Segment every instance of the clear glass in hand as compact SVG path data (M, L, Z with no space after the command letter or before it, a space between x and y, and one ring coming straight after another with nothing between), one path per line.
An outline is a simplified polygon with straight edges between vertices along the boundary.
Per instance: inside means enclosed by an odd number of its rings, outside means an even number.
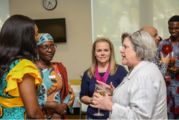
M98 85L100 84L96 85L95 84L95 88L94 93L97 93L103 96L104 97L106 93L105 88L105 86L103 85ZM100 113L100 109L98 107L98 113L94 113L95 116L104 116L104 114L102 113Z
M158 59L160 65L161 63L161 53L163 52L159 52L158 55Z
M170 61L168 65L169 68L171 68L175 66L176 58L176 56L173 50L171 53L170 51Z

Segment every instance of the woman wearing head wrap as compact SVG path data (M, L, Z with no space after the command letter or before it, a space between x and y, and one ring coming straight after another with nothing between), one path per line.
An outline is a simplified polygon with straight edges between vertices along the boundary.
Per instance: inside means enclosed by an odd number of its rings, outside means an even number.
M46 33L43 33L38 35L39 42L37 42L38 52L39 57L35 62L35 64L39 69L41 73L41 76L43 80L42 86L40 94L38 98L39 100L46 101L45 105L41 107L43 107L43 111L46 118L56 119L57 118L61 118L66 119L67 117L66 112L67 114L67 106L72 114L73 112L73 104L75 96L75 95L68 81L66 68L64 67L62 63L52 62L50 61L52 60L56 50L56 46L57 47L54 43L53 39L50 34Z

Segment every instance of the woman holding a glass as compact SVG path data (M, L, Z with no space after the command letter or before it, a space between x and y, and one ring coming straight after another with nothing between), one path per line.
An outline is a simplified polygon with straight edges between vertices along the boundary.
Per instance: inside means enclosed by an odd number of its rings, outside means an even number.
M103 110L107 110L111 112L110 114L110 118L113 119L167 119L167 108L166 93L166 89L165 82L161 73L158 68L154 63L150 62L154 57L157 50L156 46L154 41L148 33L144 31L139 31L132 34L124 33L122 36L122 48L120 52L122 53L122 64L128 66L132 68L130 71L118 87L114 89L113 85L106 85L105 83L97 82L106 86L106 96L104 97L96 93L93 95L97 97L92 97L92 103L96 103L89 105L94 108L99 108ZM112 102L110 99L109 95L112 95Z
M80 96L81 101L86 104L92 104L92 97L94 93L95 89L95 84L97 84L97 80L98 80L109 85L112 82L114 86L115 87L116 87L120 84L127 73L126 69L120 65L117 64L115 59L114 48L112 43L108 38L100 37L102 38L97 38L92 47L92 63L91 67L87 70L85 72L82 79L81 89ZM90 106L88 106L86 119L107 119L109 116L109 111L104 110L100 110L99 112L103 114L98 114L98 109L97 108L93 108Z

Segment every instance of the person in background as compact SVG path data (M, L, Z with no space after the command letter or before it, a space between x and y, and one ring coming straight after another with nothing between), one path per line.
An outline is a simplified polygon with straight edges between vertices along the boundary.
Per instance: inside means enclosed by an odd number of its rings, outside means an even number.
M62 63L55 62L51 62L51 61L53 58L56 51L56 47L57 47L54 43L54 41L50 34L46 33L42 33L38 35L39 42L37 42L37 47L39 57L35 62L35 64L38 68L41 74L41 76L43 80L41 91L38 97L39 100L45 101L45 102L44 106L42 106L44 114L45 117L49 119L67 119L67 114L66 116L67 111L67 107L68 107L70 112L73 113L73 105L75 97L75 95L68 81L67 73L66 69L63 65Z
M155 42L152 38L147 32L143 31L139 31L132 34L124 33L122 36L122 47L120 51L122 55L122 64L130 66L132 69L127 75L122 82L118 87L114 89L113 85L108 85L99 81L98 84L102 84L106 86L106 96L104 97L97 93L94 93L92 100L92 104L89 105L92 107L110 111L110 119L114 120L123 119L130 119L128 120L137 119L159 119L164 120L162 119L167 119L167 110L166 89L165 82L163 77L161 73L157 67L154 63L150 62L154 57L157 50ZM109 96L109 95L112 95L112 102Z
M152 61L155 65L156 64L163 76L164 78L167 71L168 66L170 58L169 54L165 57L164 58L163 53L157 52L155 55L154 59L151 60L151 63ZM159 44L160 38L159 38L157 30L153 27L149 26L145 26L143 27L139 30L148 32L155 42L157 47L159 46ZM159 59L159 54L161 58L161 61L157 60Z
M80 95L80 99L83 103L88 104L92 104L92 98L97 80L98 80L107 84L109 84L108 85L113 83L114 87L116 87L120 84L127 73L126 69L122 66L117 64L115 59L114 48L112 43L108 38L102 37L101 38L97 38L92 47L92 63L91 67L87 70L85 72L82 79L81 90ZM98 109L88 106L87 110L87 114L86 119L107 119L109 116L109 111L103 110L99 111L101 112L105 115L103 116L96 116L93 114L98 112Z
M157 29L151 26L145 26L141 28L140 31L144 31L148 32L155 42L157 47L159 46L159 44L160 38L159 38Z
M179 16L177 15L175 15L170 18L168 22L168 28L170 35L170 37L169 38L164 40L160 42L158 49L159 52L163 52L165 56L171 52L174 51L176 56L176 60L175 64L173 68L168 68L168 70L166 74L166 78L167 92L167 96L168 118L171 119L179 119Z
M160 40L159 41L159 44L163 39L159 36Z
M20 15L13 15L5 21L0 33L0 52L1 50L0 57L0 118L3 119L43 119L43 113L40 108L37 98L37 92L42 82L42 79L38 70L36 66L32 62L36 56L36 44L38 29L33 20L26 16Z

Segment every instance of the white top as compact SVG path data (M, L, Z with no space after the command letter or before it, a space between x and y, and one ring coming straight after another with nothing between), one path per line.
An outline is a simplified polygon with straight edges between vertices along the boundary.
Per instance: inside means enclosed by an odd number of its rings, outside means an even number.
M167 114L166 87L165 82L161 73L157 67L156 65L151 62L146 61L142 61L132 70L130 74L127 75L121 83L113 92L113 96L112 101L114 104L112 107L112 113L110 113L111 120L112 119L118 119L116 120L123 119L163 119L167 119Z

